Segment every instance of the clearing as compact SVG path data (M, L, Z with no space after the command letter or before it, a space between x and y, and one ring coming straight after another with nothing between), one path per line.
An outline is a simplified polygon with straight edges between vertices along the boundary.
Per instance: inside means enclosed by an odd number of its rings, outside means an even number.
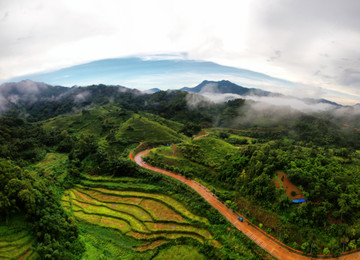
M281 187L284 188L287 195L290 199L302 199L306 198L304 196L298 187L295 185L288 179L286 174L282 172L278 172L277 175L274 180L277 189ZM294 196L290 193L292 193L292 191L294 191L296 195Z

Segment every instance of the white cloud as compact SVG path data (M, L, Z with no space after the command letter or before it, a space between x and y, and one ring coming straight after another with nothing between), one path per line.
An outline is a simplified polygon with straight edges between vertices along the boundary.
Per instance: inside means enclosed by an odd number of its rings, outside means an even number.
M187 53L187 58L213 61L221 64L254 70L277 77L297 82L311 91L312 86L316 87L315 92L329 89L343 92L360 97L359 82L360 54L358 50L360 43L360 21L358 17L360 10L360 2L356 0L306 0L298 1L276 0L235 0L217 1L213 0L181 1L156 0L152 1L140 0L129 1L107 0L102 1L88 0L69 0L57 1L35 0L1 0L0 5L0 81L17 76L36 72L53 70L98 59L118 57L148 53Z

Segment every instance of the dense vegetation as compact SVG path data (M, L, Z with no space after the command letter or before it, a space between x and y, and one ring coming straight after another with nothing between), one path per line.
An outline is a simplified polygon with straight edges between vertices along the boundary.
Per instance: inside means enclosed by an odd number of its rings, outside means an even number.
M238 148L226 143L231 134L237 133L233 130L223 131L218 130L206 137L176 145L176 151L168 151L164 148L158 148L148 155L148 162L183 174L192 178L201 178L224 201L228 201L229 205L250 217L272 235L277 236L282 232L282 240L297 249L310 250L309 243L314 243L313 252L317 254L328 252L339 255L343 241L347 243L347 249L352 249L360 247L359 211L359 194L360 155L359 151L342 148L327 148L311 145L301 146L288 139L265 142L260 139L257 144L243 145ZM277 170L284 170L291 182L298 186L308 202L300 205L293 204L282 188L276 189L274 180L276 176ZM243 136L244 132L236 132Z
M295 248L308 253L313 242L312 252L316 254L340 254L343 245L347 250L360 247L359 183L360 165L360 134L331 113L306 114L295 110L275 118L281 109L275 108L261 112L253 108L254 103L239 99L216 105L182 91L160 92L150 95L143 95L114 86L97 85L84 88L74 88L61 98L39 99L35 102L23 101L13 106L0 119L0 192L1 232L14 229L14 235L10 240L19 247L26 256L57 259L69 259L88 258L93 254L102 257L112 257L115 251L131 258L141 257L146 258L169 256L175 252L192 252L193 256L226 259L232 258L257 259L265 253L244 236L231 228L224 218L188 188L162 176L139 169L128 158L129 153L142 141L148 147L159 147L152 152L147 159L149 163L195 178L206 185L230 207L241 212L269 233ZM222 246L221 250L209 242L202 243L190 238L180 238L159 244L143 253L134 249L141 247L141 242L118 231L86 221L64 204L60 203L64 195L70 191L80 189L81 185L90 188L102 188L111 191L139 191L164 194L183 204L191 213L208 219L210 225L204 225L196 221L190 221L192 225L206 229ZM289 180L299 188L307 203L294 205L282 187L277 187L275 181L279 170L285 172ZM47 96L62 95L64 89L46 89ZM204 128L210 135L197 139L190 138ZM22 230L14 228L15 223L24 222ZM348 122L357 122L353 117L347 116Z

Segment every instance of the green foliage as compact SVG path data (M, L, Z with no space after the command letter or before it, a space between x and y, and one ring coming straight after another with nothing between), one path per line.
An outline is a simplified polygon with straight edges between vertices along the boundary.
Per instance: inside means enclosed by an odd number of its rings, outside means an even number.
M185 123L184 127L181 130L181 132L185 135L189 137L191 137L201 131L201 126L198 124L193 123L191 122L187 122L189 123Z
M348 242L347 249L354 248L360 244L359 211L360 185L359 181L360 163L360 133L351 128L342 126L343 122L326 113L308 114L293 111L281 120L253 111L249 103L239 99L216 105L200 102L197 107L190 105L192 96L182 91L160 92L150 95L138 95L129 91L119 92L119 87L98 85L83 88L73 88L60 99L21 104L6 116L0 117L0 157L6 159L0 159L0 214L4 221L11 221L14 214L24 214L31 223L35 241L34 246L41 257L64 258L75 258L81 255L82 242L78 238L76 223L63 212L57 201L64 186L69 187L81 181L84 172L99 175L136 178L135 183L115 184L105 180L82 180L85 184L111 187L115 189L126 187L135 190L142 189L168 193L187 204L196 213L207 217L216 227L212 232L217 234L224 246L221 253L206 244L201 247L203 254L210 258L220 258L223 254L228 258L241 258L250 259L254 255L248 251L252 246L241 236L241 252L229 250L238 246L234 239L237 235L225 235L224 219L188 189L170 181L160 175L139 171L127 157L130 150L135 148L141 140L151 145L182 142L175 153L168 148L158 149L147 158L150 163L204 182L223 200L229 200L231 209L240 210L254 218L255 223L261 222L272 235L276 235L280 228L283 232L282 241L303 246L308 252L310 247L304 242L314 241L313 254L328 250L333 254L340 254L342 247L340 240ZM291 181L300 188L309 203L294 206L282 189L275 189L273 179L276 170L284 170ZM200 126L236 127L233 129L209 129L210 135L190 142L186 136L191 136L200 130ZM64 93L63 88L45 90L44 95L48 97ZM99 259L113 256L108 252L98 250ZM347 116L347 120L358 128L356 117ZM142 255L145 259L154 257L155 252ZM22 114L27 116L27 121L13 116ZM78 98L87 92L86 98ZM94 247L96 243L85 242ZM93 239L85 236L86 241Z
M0 117L0 157L7 158L18 161L19 163L23 161L33 161L41 159L44 154L43 152L47 144L51 144L53 141L50 134L45 133L42 129L39 124L31 124L20 118L8 117Z
M65 213L61 208L58 202L54 199L54 195L52 191L49 187L51 185L48 180L35 175L31 175L28 171L25 171L11 162L0 158L0 165L1 173L0 186L1 190L0 195L2 202L0 206L1 216L5 216L7 221L11 213L16 213L23 212L27 217L28 221L32 223L32 232L36 234L36 251L40 257L50 257L56 259L62 259L81 255L82 251L82 245L77 238L78 233L76 224ZM71 243L66 243L68 241Z
M1 221L0 224L0 258L4 259L11 258L18 258L23 257L23 258L32 256L34 258L36 257L36 253L32 250L31 246L33 245L35 240L29 231L31 231L29 226L26 222L24 216L14 215L7 224Z
M117 140L128 142L128 143L144 141L155 143L175 143L185 139L184 136L171 129L166 126L150 120L144 117L137 115L135 115L123 124L119 130L116 135Z
M204 255L200 254L194 247L190 246L182 245L178 245L180 246L173 246L160 251L153 260L162 260L169 259L180 260L184 259L193 260L204 260L206 259Z

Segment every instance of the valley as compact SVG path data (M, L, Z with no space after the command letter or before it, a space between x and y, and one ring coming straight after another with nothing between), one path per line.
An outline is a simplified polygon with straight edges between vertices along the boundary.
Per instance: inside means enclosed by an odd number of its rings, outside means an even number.
M291 110L285 118L269 119L269 114L256 112L253 101L238 99L219 104L202 102L195 107L188 105L189 94L183 91L161 92L140 95L131 91L117 91L116 87L102 85L76 89L62 101L38 101L29 106L19 104L1 116L0 137L1 203L1 257L28 259L46 258L61 259L170 259L179 255L179 259L301 259L316 257L350 259L358 254L360 237L359 224L358 182L360 173L359 132L345 125L342 121L325 113L307 113ZM71 108L70 103L83 91L91 92L88 97ZM53 111L54 102L61 102L63 110ZM293 203L293 199L305 199L306 203ZM249 114L255 117L253 121L244 120Z

